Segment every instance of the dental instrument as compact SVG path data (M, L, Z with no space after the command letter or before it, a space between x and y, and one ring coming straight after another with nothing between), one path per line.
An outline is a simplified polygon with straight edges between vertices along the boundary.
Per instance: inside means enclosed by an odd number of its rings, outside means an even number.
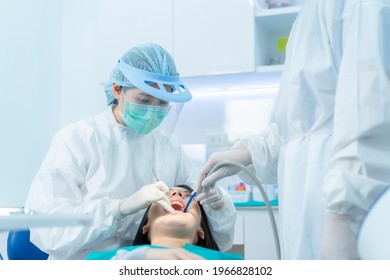
M151 168L153 174L156 180L156 181L160 181L158 178L157 174L151 162L150 158L148 158L149 164Z
M183 210L184 213L186 213L190 204L197 194L197 192L195 191L193 191L190 198L189 199L184 209Z

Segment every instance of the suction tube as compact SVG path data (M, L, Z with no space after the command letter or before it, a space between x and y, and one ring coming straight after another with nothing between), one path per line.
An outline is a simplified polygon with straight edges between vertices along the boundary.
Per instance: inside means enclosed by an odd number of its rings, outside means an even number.
M194 190L193 192L185 207L183 211L185 214L188 210L188 208L192 201L195 197L197 194L196 190L195 192Z
M266 205L270 220L273 233L274 240L277 256L280 261L281 257L280 243L279 239L275 219L269 200L265 191L261 183L255 175L246 167L240 163L235 161L228 160L219 163L212 168L208 174L210 174L214 172L220 168L227 165L231 165L235 166L239 168L243 171L254 181L258 188L266 204Z

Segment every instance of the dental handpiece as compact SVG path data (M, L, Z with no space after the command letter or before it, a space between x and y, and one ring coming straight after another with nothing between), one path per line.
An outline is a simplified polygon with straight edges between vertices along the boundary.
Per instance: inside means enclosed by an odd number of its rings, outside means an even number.
M194 191L193 192L191 195L191 196L188 201L183 211L185 213L186 213L190 204L195 197L197 193L198 192Z

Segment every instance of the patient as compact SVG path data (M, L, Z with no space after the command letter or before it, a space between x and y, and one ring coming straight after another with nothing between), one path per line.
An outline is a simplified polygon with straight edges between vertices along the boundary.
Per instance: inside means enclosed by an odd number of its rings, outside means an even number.
M169 213L162 208L158 203L154 203L147 209L141 222L134 240L133 246L126 247L110 251L90 253L87 259L192 259L210 259L214 260L233 259L243 259L240 255L221 252L213 238L208 225L207 217L202 207L194 199L191 203L186 214L183 211L193 191L188 185L179 185L170 189L168 195L171 205L176 211Z

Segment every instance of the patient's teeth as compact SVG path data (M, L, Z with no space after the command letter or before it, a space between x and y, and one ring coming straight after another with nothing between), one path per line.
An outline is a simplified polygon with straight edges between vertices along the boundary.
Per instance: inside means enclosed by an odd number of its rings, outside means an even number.
M176 210L182 211L184 207L184 205L178 201L172 201L171 204L172 208Z

